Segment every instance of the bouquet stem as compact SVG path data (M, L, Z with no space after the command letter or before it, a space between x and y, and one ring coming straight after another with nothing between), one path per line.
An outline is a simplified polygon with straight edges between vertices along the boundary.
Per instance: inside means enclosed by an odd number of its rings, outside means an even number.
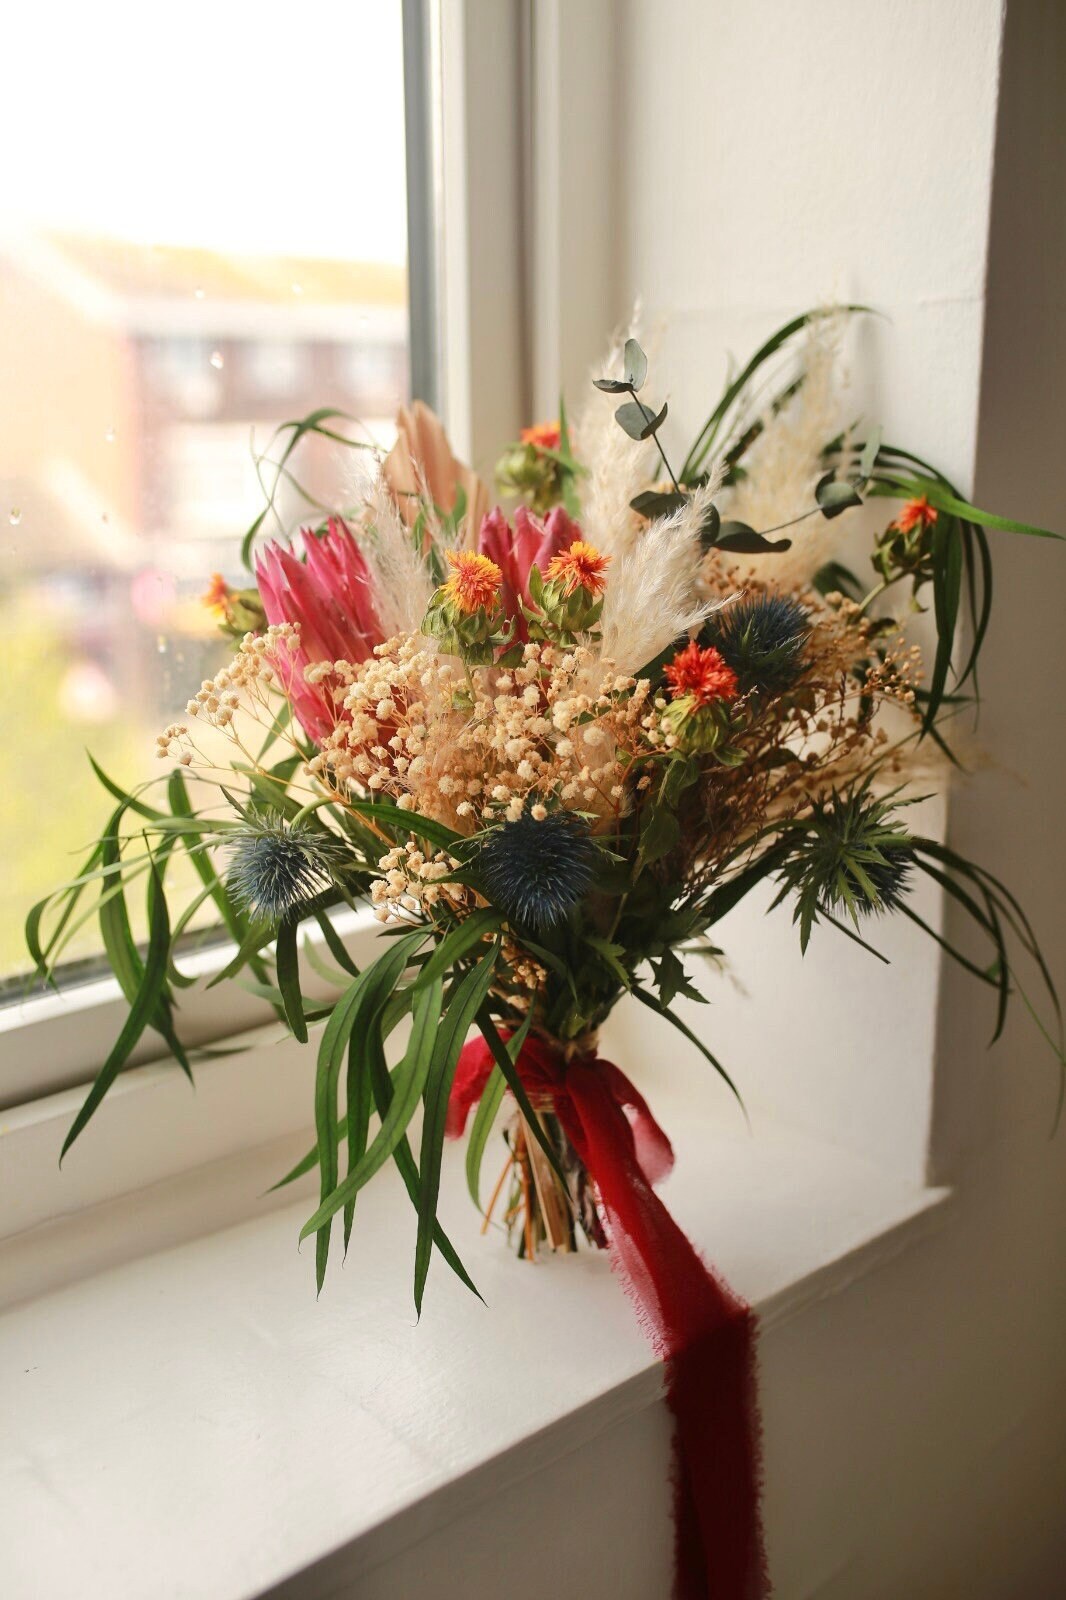
M534 1262L542 1244L554 1252L572 1253L577 1250L579 1232L592 1248L606 1248L607 1242L599 1214L596 1188L554 1111L536 1110L539 1125L554 1150L562 1176L555 1170L522 1112L516 1109L503 1134L509 1153L486 1210L482 1231L486 1231L506 1191L503 1221L519 1258Z

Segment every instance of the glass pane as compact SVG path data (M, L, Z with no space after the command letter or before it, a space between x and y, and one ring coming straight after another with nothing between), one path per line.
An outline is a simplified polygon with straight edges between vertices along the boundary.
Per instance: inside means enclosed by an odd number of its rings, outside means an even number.
M64 14L60 38L48 8L18 7L6 24L8 72L0 102L0 142L8 154L0 181L0 628L6 644L3 737L0 741L0 978L26 969L21 927L30 904L73 874L107 816L107 799L88 767L86 748L127 787L159 775L153 741L227 652L201 596L212 572L240 581L239 539L264 502L253 459L278 423L330 404L360 418L383 446L391 442L394 411L409 390L401 0L322 5L299 22L238 6L191 4L163 13L136 0L103 0ZM301 478L322 500L338 493L350 453L317 440L303 456ZM100 942L91 921L71 954L93 956ZM299 516L298 502L283 489L278 506L288 522Z

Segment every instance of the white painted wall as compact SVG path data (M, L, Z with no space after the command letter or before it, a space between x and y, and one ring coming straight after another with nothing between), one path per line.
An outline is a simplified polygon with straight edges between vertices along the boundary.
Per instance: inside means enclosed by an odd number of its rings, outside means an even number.
M642 296L648 325L664 327L651 385L671 396L670 436L680 457L720 391L729 355L742 362L771 331L800 311L835 298L874 306L885 315L854 322L846 351L849 413L883 424L886 438L919 449L967 486L973 478L984 312L984 289L997 83L1000 0L953 4L764 0L743 6L668 0L657 6L627 4L619 39L621 171L613 187L622 200L618 306ZM722 931L735 975L752 997L713 983L714 1007L702 1019L753 1103L839 1139L879 1163L920 1180L926 1163L939 963L937 950L911 925L878 926L874 942L894 961L891 973L870 971L869 958L826 929L803 962L786 912L766 921L767 897L739 908ZM885 522L884 508L862 514L864 537L853 550L867 572L870 529ZM921 909L938 919L936 894Z
M1064 246L1066 8L1049 0L1009 5L999 98L999 0L804 0L631 2L619 8L622 232L617 312L638 292L670 321L660 359L682 438L721 379L724 348L741 356L789 313L834 294L879 305L892 321L866 325L855 353L856 385L868 413L974 489L979 502L1066 529L1057 408L1066 353ZM1066 1199L1066 1146L1049 1140L1055 1067L1022 1014L996 1051L985 1053L989 1008L968 978L950 971L942 983L930 1165L959 1191L952 1225L873 1279L766 1337L763 1355L769 1530L779 1596L841 1600L1048 1597L1066 1593L1066 1371L1061 1352L1066 1273L1060 1221ZM1060 981L1066 977L1066 877L1058 822L1063 784L1066 551L997 538L997 611L986 658L983 739L1005 770L961 788L953 800L951 838L1010 882L1031 910ZM731 939L742 968L762 955L781 976L777 1011L802 1019L796 1057L783 1060L766 982L746 1020L745 1086L761 1048L773 1098L877 1157L915 1171L927 1151L922 1099L934 1021L927 980L932 952L903 935L898 968L918 986L919 1013L885 1002L881 974L853 975L850 954L813 950L800 980L754 923L741 918ZM723 997L708 1035L744 1047L738 1010ZM842 1069L864 1077L867 1113L841 1095ZM865 1059L848 1044L860 1011L872 1030ZM897 1089L907 1114L891 1115Z

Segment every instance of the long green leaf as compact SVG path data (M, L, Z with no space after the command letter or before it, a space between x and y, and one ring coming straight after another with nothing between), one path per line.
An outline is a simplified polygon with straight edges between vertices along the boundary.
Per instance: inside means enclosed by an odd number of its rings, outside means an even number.
M500 913L489 906L473 912L444 936L412 985L416 990L434 981L456 967L458 963L489 935L497 932L503 922Z
M99 782L121 805L123 811L130 810L146 819L158 821L165 815L161 810L150 806L137 797L160 779L154 779L142 784L135 791L126 791L106 774L91 754L87 753L90 765Z
M352 977L359 977L359 969L350 956L343 942L332 923L327 912L317 909L314 914L329 949L340 967Z
M64 1141L60 1162L90 1120L159 1006L164 988L170 944L169 924L165 898L161 891L152 898L152 921L150 926L148 955L139 986L120 1034L95 1080ZM154 862L150 871L159 881Z
M205 886L209 888L224 925L239 947L243 943L248 930L249 919L237 909L219 874L203 851L193 851L186 842L186 848L194 867ZM173 817L193 821L193 812L184 777L179 768L174 770L168 783L168 797ZM259 978L265 977L265 969L260 961L250 959L248 964Z
M692 1043L719 1074L731 1090L742 1110L746 1112L743 1100L734 1082L722 1064L710 1051L692 1030L671 1010L660 1003L656 996L638 985L634 985L632 992L638 1000L663 1017Z
M498 941L461 980L436 1032L424 1095L424 1111L420 1161L420 1193L414 1276L414 1296L416 1311L420 1314L431 1253L438 1196L448 1103L459 1055L475 1017L485 1001L494 973L499 947Z
M213 988L233 978L247 965L251 971L252 958L274 939L274 932L268 924L253 921L246 931L230 961L209 981L207 988ZM264 976L258 980L263 984L266 980L266 971L262 962L258 962Z
M921 476L910 477L880 470L874 483L886 485L890 493L898 491L895 497L910 498L925 496L936 509L986 528L1053 540L1063 540L1066 535L984 511L948 490L941 479Z
M373 1096L369 1070L365 1070L363 1042L353 1037L349 1040L345 1096L347 1108L344 1119L347 1150L347 1173L354 1172L367 1150ZM354 1218L355 1196L345 1204L343 1218L343 1240L345 1256L348 1250ZM385 1051L380 1032L380 1012L370 1030L367 1044L370 1049Z
M419 1172L407 1138L404 1133L396 1144L392 1157L416 1213L419 1206L420 1184ZM383 1055L375 1051L370 1053L370 1069L375 1105L382 1120L387 1116L393 1099L393 1090ZM460 1280L479 1300L483 1298L438 1221L433 1230L433 1242L450 1268Z
M421 992L415 1002L411 1034L404 1056L393 1077L389 1102L376 1135L343 1180L323 1197L318 1208L301 1230L301 1240L326 1226L339 1210L353 1202L357 1194L394 1153L410 1122L425 1087L441 1020L442 987L439 981ZM383 1056L378 1059L379 1073L383 1060ZM368 1070L371 1090L374 1082Z
M328 429L322 424L335 418L354 423L358 420L335 407L319 407L303 418L282 423L275 430L265 452L258 460L276 469L275 483L267 494L267 505L244 535L241 548L241 561L248 571L255 573L251 555L254 541L268 515L275 513L275 497L278 485L283 477L291 479L292 475L286 471L287 463L302 439L309 434L315 434L356 449L369 448L364 442L349 438L336 430ZM275 461L268 456L276 442L287 432L290 436L279 460Z
M375 1016L399 981L414 951L428 937L425 931L419 930L398 941L364 970L336 1004L323 1032L318 1057L315 1091L315 1118L320 1176L320 1194L323 1204L333 1196L338 1179L337 1095L340 1067L350 1039L361 1017L365 1021ZM312 1230L309 1224L300 1237L317 1230L316 1253L316 1282L321 1293L327 1263L331 1231L329 1220L324 1219ZM328 1212L329 1219L339 1207L335 1205Z
M420 1175L406 1134L398 1142L392 1156L416 1212L419 1208L420 1188ZM455 1275L483 1303L483 1298L439 1221L433 1227L433 1243Z
M537 1114L530 1100L516 1068L487 1008L483 1007L477 1018L477 1024L527 1124L556 1174L565 1185L566 1179L560 1164L558 1154L547 1137Z
M476 1207L481 1211L480 1192L480 1171L486 1144L508 1084L498 1065L494 1064L491 1073L478 1103L468 1139L466 1158L467 1187ZM531 1026L533 1011L532 1006L527 1012L520 1028L507 1042L506 1048L512 1064L516 1062Z
M140 992L145 979L145 968L132 933L125 897L125 886L121 875L112 890L102 895L98 902L98 920L105 953L127 1001L132 1005ZM164 979L149 1023L161 1036L191 1081L192 1074L187 1056L173 1028L165 979L170 957L169 923L167 923L167 943ZM164 898L163 877L170 845L154 857L149 853L151 871L148 883L148 918L150 931L158 923L153 910L155 897ZM101 859L105 866L118 865L121 859L121 844L118 830L125 807L124 802L114 813L101 841Z
M363 801L350 797L344 804L355 813L392 829L395 836L405 838L412 835L449 850L457 843L464 842L464 837L445 825L418 813L404 810L387 800Z
M300 983L297 938L299 922L295 915L283 919L279 927L276 945L276 965L278 985L282 995L286 1020L293 1035L301 1043L307 1043L308 1033Z
M958 523L945 515L939 518L932 533L934 609L937 631L937 645L923 724L923 734L931 727L940 708L946 688L956 630L961 588L963 557L963 543Z
M721 424L732 405L737 400L761 365L775 354L790 339L811 322L836 311L850 313L869 313L872 309L862 305L850 304L836 308L814 310L793 319L775 332L756 352L736 379L727 386L720 400L701 429L687 455L680 474L682 482L688 482L698 473L714 442Z

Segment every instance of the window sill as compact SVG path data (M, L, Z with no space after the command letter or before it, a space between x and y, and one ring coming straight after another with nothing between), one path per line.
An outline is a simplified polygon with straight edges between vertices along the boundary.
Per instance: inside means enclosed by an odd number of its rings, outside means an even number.
M57 990L0 1005L0 1112L91 1081L108 1054L129 1010L117 980L109 975L82 982L61 983ZM182 955L177 962L183 973L197 980L193 987L178 992L178 1030L184 1044L191 1049L223 1041L272 1019L270 1004L242 988L239 979L212 989L211 982L236 954L236 944L220 939ZM368 906L353 910L342 908L332 913L333 926L359 961L371 959L379 926ZM159 1035L149 1027L130 1056L131 1067L170 1058L167 1047ZM301 966L304 992L311 997L333 993L305 963ZM322 952L325 941L316 924L303 925L300 938Z
M295 1244L309 1205L288 1190L265 1211L254 1198L308 1145L308 1137L265 1124L258 1150L198 1150L206 1165L122 1197L101 1191L97 1205L66 1220L38 1206L37 1223L0 1245L0 1277L32 1294L74 1252L93 1275L10 1308L0 1319L0 1362L8 1376L6 1487L0 1498L0 1544L6 1592L66 1596L75 1577L83 1600L192 1596L244 1600L301 1573L300 1598L332 1593L659 1399L662 1375L603 1256L588 1254L519 1264L496 1234L484 1240L464 1188L461 1149L447 1151L441 1217L489 1304L482 1307L434 1260L421 1325L415 1326L410 1295L413 1213L390 1169L361 1196L350 1257L315 1303L311 1254ZM706 1106L656 1085L655 1110L675 1139L679 1164L663 1195L681 1225L771 1326L876 1268L946 1217L946 1191L914 1188L842 1150L767 1120L750 1136L709 1084ZM303 1100L307 1086L282 1045L256 1054L264 1095L289 1074ZM230 1091L209 1084L194 1097L201 1128ZM38 1160L56 1122L41 1110L29 1141ZM140 1092L160 1096L158 1069L147 1069ZM180 1145L184 1133L165 1117L167 1142ZM18 1162L3 1186L19 1187ZM125 1103L135 1105L135 1073Z

